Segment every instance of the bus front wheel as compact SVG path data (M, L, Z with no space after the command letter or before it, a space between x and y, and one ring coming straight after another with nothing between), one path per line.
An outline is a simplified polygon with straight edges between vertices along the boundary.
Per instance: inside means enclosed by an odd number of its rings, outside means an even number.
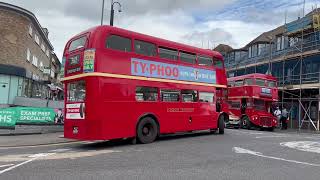
M151 143L157 138L158 134L158 126L154 119L150 117L146 117L142 119L141 120L138 125L137 130L137 139L140 143L144 144Z
M242 117L240 124L242 128L246 128L246 129L250 130L252 125L251 124L250 120L248 116L243 116L245 117Z

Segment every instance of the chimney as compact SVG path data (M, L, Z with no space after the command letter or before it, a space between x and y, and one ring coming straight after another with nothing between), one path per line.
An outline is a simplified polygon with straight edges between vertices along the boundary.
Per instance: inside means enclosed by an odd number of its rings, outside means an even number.
M49 32L47 28L42 28L42 29L44 32L46 36L47 38L49 33Z

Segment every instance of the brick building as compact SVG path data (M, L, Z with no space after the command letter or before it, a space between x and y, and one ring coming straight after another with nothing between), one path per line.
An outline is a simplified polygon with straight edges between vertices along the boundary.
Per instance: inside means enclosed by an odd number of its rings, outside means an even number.
M280 106L286 106L290 111L290 122L289 126L293 128L303 128L320 130L320 121L320 8L313 10L305 16L269 31L263 33L254 39L241 49L234 49L226 45L218 45L215 49L223 54L228 77L240 76L247 74L256 73L271 74L278 79L279 94L280 100Z
M20 7L5 3L0 2L0 67L0 106L14 105L16 97L37 98L50 98L53 94L52 88L61 89L55 85L59 84L57 77L60 70L61 64L59 60L53 51L54 49L48 38L49 31L41 26L34 14L27 10Z

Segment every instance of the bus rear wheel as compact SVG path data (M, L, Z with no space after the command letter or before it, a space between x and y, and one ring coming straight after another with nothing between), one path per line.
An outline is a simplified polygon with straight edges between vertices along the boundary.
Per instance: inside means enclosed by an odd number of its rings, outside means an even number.
M220 115L219 119L218 120L218 133L220 134L224 134L225 123L225 119L224 115Z
M140 143L145 144L152 143L157 138L158 134L158 126L154 119L150 117L149 117L142 118L137 127L137 139Z

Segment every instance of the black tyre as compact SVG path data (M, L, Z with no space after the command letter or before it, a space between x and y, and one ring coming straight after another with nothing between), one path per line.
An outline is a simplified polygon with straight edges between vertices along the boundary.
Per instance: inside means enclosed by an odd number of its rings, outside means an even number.
M243 116L241 120L241 125L240 123L242 129L243 128L250 130L252 126L250 120L248 116Z
M268 128L268 131L273 132L275 128L276 127L272 127Z
M159 129L157 124L153 118L149 117L144 117L146 118L141 119L137 127L137 139L139 142L144 144L151 143L157 138L158 134L158 129Z
M218 120L218 133L220 134L224 134L225 123L225 119L223 115L220 115L219 119Z

